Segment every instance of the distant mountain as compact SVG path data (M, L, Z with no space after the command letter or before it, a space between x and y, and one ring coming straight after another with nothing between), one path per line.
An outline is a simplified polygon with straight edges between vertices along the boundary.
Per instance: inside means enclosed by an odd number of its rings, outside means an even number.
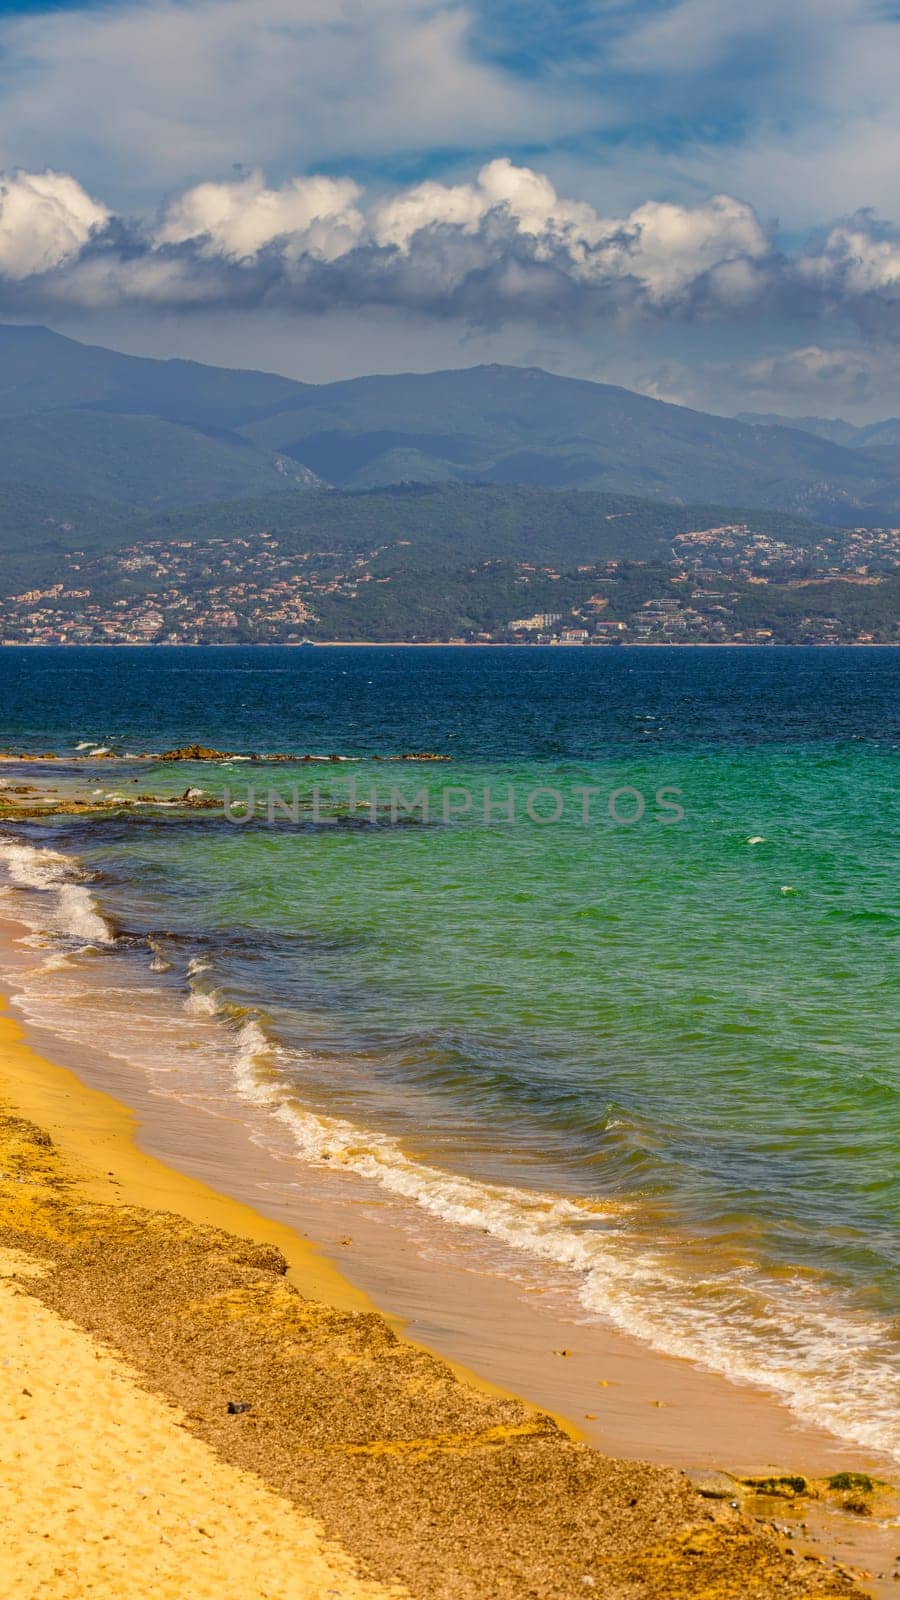
M0 482L156 508L275 494L322 482L344 489L365 489L401 483L520 484L551 490L594 490L670 502L757 506L835 523L900 521L900 471L891 454L900 423L878 425L870 439L836 439L804 426L716 417L602 384L563 378L532 368L485 366L459 371L370 377L314 386L275 376L133 357L77 343L42 328L0 326Z
M169 506L244 495L256 496L317 481L300 463L254 443L231 426L283 401L299 387L289 380L246 372L233 373L182 361L153 361L82 345L43 328L1 326L0 331L0 483L148 506Z
M265 414L304 387L293 380L251 371L231 371L182 360L158 360L128 355L73 341L41 326L0 325L0 417L81 408L118 413L151 415L188 426L230 428L248 420L256 409Z
M304 462L323 478L342 487L369 487L405 478L418 481L524 483L544 487L598 489L675 501L699 499L781 509L827 521L856 522L876 508L900 505L900 475L882 461L798 431L752 425L671 405L612 386L557 377L539 370L489 366L459 371L365 378L303 390L289 406L245 425L243 431L257 442Z
M738 414L737 420L760 426L796 429L847 447L860 450L893 448L900 444L900 418L892 418L865 425L853 425L841 419L828 419L813 417L790 418L779 414L745 412Z
M829 419L812 416L790 417L782 414L744 411L737 414L736 420L755 426L788 428L808 433L840 445L854 446L862 429L839 418Z

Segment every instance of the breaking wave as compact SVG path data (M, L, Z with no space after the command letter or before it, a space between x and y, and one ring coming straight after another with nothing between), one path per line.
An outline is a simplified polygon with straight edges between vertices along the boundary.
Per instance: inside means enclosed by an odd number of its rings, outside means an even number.
M83 945L108 945L114 941L114 933L100 911L85 881L85 874L77 859L46 847L38 847L10 837L0 837L0 868L5 869L9 885L15 890L29 892L17 896L17 912L35 932L53 935Z

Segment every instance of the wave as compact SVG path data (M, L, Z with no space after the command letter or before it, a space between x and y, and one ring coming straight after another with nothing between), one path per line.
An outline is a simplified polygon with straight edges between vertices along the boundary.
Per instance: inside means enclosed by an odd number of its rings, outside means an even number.
M147 945L151 954L150 971L158 973L166 973L173 970L174 963L169 960L159 942L151 936L147 936Z
M260 1018L250 1018L236 1030L232 1068L238 1095L272 1115L289 1130L298 1156L312 1165L349 1171L446 1224L478 1233L520 1256L562 1272L574 1287L586 1318L608 1323L666 1354L686 1359L738 1382L758 1385L779 1396L802 1420L900 1460L900 1425L896 1403L898 1376L893 1329L883 1320L862 1314L850 1295L800 1275L781 1277L759 1265L724 1266L707 1256L698 1258L674 1234L648 1241L640 1204L572 1198L480 1181L415 1160L392 1138L313 1111L299 1101L289 1082L291 1055L268 1036Z
M47 847L38 847L11 837L2 837L0 841L0 868L4 868L11 889L31 892L18 897L17 911L34 930L71 940L83 946L108 945L114 941L114 932L102 914L85 882L85 872L77 859Z

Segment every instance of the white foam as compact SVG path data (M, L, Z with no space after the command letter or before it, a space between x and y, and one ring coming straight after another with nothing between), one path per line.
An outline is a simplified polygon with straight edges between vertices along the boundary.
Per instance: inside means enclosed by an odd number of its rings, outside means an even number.
M48 848L36 847L11 838L0 839L0 866L4 867L12 887L36 892L19 901L24 920L37 931L52 933L87 945L110 944L114 937L84 881L82 869L74 858Z
M59 971L71 966L72 962L71 956L64 951L59 951L50 955L42 964L42 971L48 972Z
M198 1016L211 1016L217 1013L218 1007L215 992L209 992L201 990L193 990L185 1000L185 1008L190 1014Z
M277 1057L278 1052L255 1019L248 1019L238 1031L234 1073L237 1088L242 1097L258 1105L272 1105L277 1103L283 1092L281 1086L271 1082L266 1082L262 1076L266 1069L271 1067Z

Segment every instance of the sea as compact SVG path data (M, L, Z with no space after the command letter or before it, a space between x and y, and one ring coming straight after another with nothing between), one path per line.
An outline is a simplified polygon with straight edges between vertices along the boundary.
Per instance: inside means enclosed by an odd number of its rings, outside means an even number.
M0 744L9 751L54 754L53 765L0 767L2 784L45 783L112 802L104 817L65 815L0 826L1 909L27 927L13 998L28 1022L82 1046L98 1043L163 1096L223 1104L252 1126L256 1149L289 1149L294 1183L354 1180L399 1216L428 1216L434 1236L516 1279L567 1281L583 1315L739 1382L758 1385L837 1438L900 1459L900 1065L893 944L897 926L896 776L900 654L887 648L11 648L0 652ZM165 763L159 753L196 742L225 754L218 761ZM298 764L245 759L278 753L316 757ZM194 788L197 809L171 804Z

